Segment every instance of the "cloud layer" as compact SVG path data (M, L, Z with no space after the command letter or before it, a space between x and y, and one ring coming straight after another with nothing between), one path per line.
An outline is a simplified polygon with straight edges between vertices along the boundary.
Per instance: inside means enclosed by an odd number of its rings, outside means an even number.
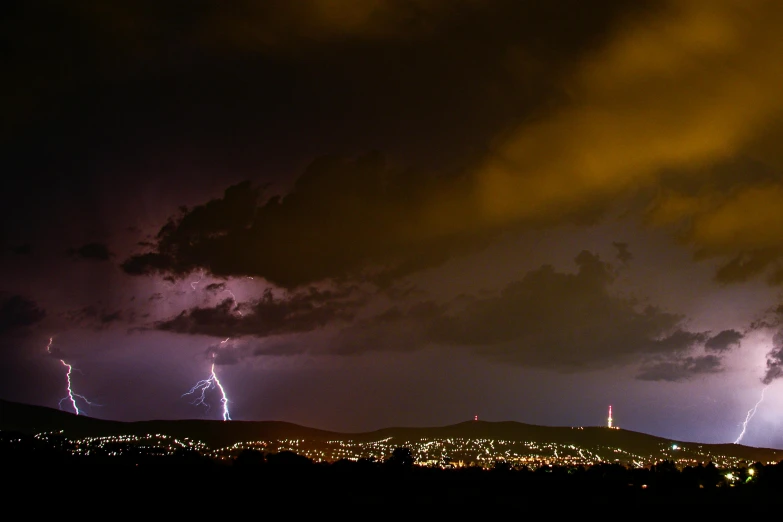
M738 346L743 335L730 329L714 334L687 329L687 317L614 294L613 286L618 271L594 254L584 251L575 258L576 273L560 272L547 265L528 272L522 279L508 284L496 297L462 296L443 305L430 300L404 300L375 315L357 317L348 302L333 301L320 294L299 294L288 303L269 298L264 309L286 310L302 308L301 321L275 313L276 324L287 324L283 329L263 327L260 303L247 309L258 309L241 317L232 311L228 300L211 309L197 308L158 325L162 329L219 336L251 335L259 337L307 331L343 324L336 335L328 334L317 343L304 346L288 344L286 349L257 350L255 355L281 355L302 353L350 355L378 351L412 351L428 347L443 350L467 350L480 357L499 363L569 372L642 364L638 378L649 380L683 380L699 374L722 372L721 360L724 353ZM325 298L316 314L306 302L312 297ZM708 352L699 355L700 346Z
M757 273L781 256L779 233L783 228L783 186L778 172L773 181L740 175L735 164L732 187L719 187L717 167L737 156L782 115L783 102L778 94L783 88L783 76L776 64L783 48L776 29L783 20L783 7L775 1L719 1L672 2L655 14L629 21L603 49L583 61L572 79L572 102L535 122L524 126L500 143L479 173L483 211L498 221L518 219L561 221L568 216L590 216L605 210L617 196L658 186L658 192L650 207L649 222L656 225L682 224L681 238L694 245L699 256L739 256L732 265L742 264ZM668 184L667 172L679 178L691 178L702 188L697 192L681 192L682 183ZM718 275L730 281L729 267Z
M486 245L500 232L526 226L572 222L593 223L623 199L633 197L635 214L643 213L650 226L670 228L678 239L692 245L696 258L719 257L725 262L715 275L722 282L744 281L773 267L770 282L783 282L783 268L776 267L783 253L778 237L783 223L783 181L779 172L763 175L739 175L751 165L740 157L783 115L783 76L776 65L783 48L777 29L783 21L783 6L770 0L701 0L686 3L666 2L649 9L624 12L608 1L600 15L604 32L582 37L586 52L566 44L548 74L524 76L545 80L551 96L554 81L566 95L534 114L529 104L539 98L502 94L516 114L507 121L493 120L494 140L490 148L463 165L464 176L405 172L387 167L380 156L372 154L354 159L322 158L310 164L289 193L261 201L262 192L246 183L229 188L224 196L182 214L161 229L152 252L128 259L123 266L130 273L166 272L178 275L203 267L218 276L256 275L288 289L331 278L363 278L383 282L443 263L448 258ZM431 36L453 30L450 3L404 4L381 2L347 4L346 16L334 17L332 10L313 0L290 12L279 5L270 10L317 38L369 38L393 49L412 36L423 49L423 59L430 59ZM495 40L489 39L482 50L513 84L545 55L528 41L515 41L502 25ZM410 10L431 23L418 37L397 32ZM495 19L488 10L470 2L453 11L458 20L475 10L477 26ZM472 94L463 100L466 116L486 110ZM496 7L516 13L511 3L497 2Z
M422 208L441 191L459 192L463 180L430 176L387 168L383 157L376 152L352 160L328 157L314 161L297 181L292 192L282 198L274 197L259 205L260 191L247 182L228 188L223 198L213 200L169 221L158 233L154 252L132 256L122 266L130 274L161 272L182 276L203 267L217 277L238 276L259 276L280 286L293 288L327 279L369 280L382 285L398 277L439 264L457 253L472 249L488 240L485 231L461 230L459 234L435 236L419 226Z
M8 296L4 296L0 304L0 335L28 327L39 322L44 319L46 312L37 305L37 303L20 295L12 295Z
M227 298L214 307L197 307L184 311L175 317L155 323L155 329L187 334L237 338L246 336L263 337L285 334L309 332L323 327L327 325L343 323L352 319L359 305L363 304L362 296L352 286L335 290L320 290L313 288L277 297L268 288L260 299L240 304L232 298Z

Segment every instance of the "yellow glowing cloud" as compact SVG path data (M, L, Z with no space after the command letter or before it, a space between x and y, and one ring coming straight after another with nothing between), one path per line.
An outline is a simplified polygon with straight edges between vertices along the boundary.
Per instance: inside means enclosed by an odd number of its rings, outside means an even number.
M783 109L783 69L778 65L783 52L779 29L783 23L783 3L763 0L697 0L686 2L672 2L668 8L622 27L605 48L582 63L573 80L573 103L542 121L522 128L500 144L479 171L479 200L483 215L493 221L558 219L597 204L605 204L623 192L657 182L657 174L667 168L695 174L706 169L693 169L734 156ZM684 201L668 203L671 211L685 212Z
M739 192L715 208L695 216L689 239L709 253L719 254L737 251L748 251L769 248L779 248L781 244L781 233L783 229L783 186L768 186L750 187Z

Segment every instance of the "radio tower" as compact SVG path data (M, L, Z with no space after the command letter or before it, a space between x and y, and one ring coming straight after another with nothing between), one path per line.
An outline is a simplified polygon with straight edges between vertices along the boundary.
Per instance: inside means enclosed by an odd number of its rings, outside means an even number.
M612 416L612 407L613 406L609 405L608 425L608 428L612 428L613 427L612 424L613 421Z

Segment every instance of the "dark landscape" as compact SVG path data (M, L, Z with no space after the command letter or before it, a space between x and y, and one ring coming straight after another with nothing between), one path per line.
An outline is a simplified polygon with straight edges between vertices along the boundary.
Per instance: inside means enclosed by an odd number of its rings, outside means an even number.
M702 444L668 440L640 433L603 427L544 427L511 422L468 421L450 426L426 428L391 428L364 433L337 433L280 422L167 421L127 422L105 421L36 406L0 401L0 440L3 469L17 478L12 489L24 490L43 476L54 483L75 483L107 497L138 488L162 488L167 495L188 491L195 482L221 483L234 496L259 488L276 495L298 495L331 500L385 504L403 496L405 502L437 505L441 502L496 500L554 501L564 497L587 504L634 503L745 503L775 500L783 487L783 451L732 444ZM538 457L519 463L532 455L494 456L492 462L464 464L455 453L424 462L417 459L418 447L459 440L477 444L480 452L494 450L496 445L522 443L534 448L570 447L578 451L605 450L610 458L588 463L572 463L562 455L531 452ZM327 444L376 446L382 440L387 450L381 457L367 456L315 459L304 456ZM650 460L644 463L627 458L629 453L647 455ZM296 445L296 449L268 450L283 442ZM213 451L223 446L235 448L230 456ZM54 489L49 492L55 496L71 491Z

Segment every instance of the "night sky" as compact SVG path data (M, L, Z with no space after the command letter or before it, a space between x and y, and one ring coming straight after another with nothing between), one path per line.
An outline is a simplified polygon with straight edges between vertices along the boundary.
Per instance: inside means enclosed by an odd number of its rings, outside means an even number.
M13 1L0 6L2 226L0 237L0 398L57 408L66 391L68 363L74 390L95 404L75 400L84 415L122 420L222 418L219 388L206 390L206 406L183 394L215 369L234 420L279 420L339 431L451 424L474 418L559 426L604 425L610 403L617 426L679 440L734 443L750 408L764 395L741 443L783 449L783 38L783 3L776 0L596 1L445 0Z

